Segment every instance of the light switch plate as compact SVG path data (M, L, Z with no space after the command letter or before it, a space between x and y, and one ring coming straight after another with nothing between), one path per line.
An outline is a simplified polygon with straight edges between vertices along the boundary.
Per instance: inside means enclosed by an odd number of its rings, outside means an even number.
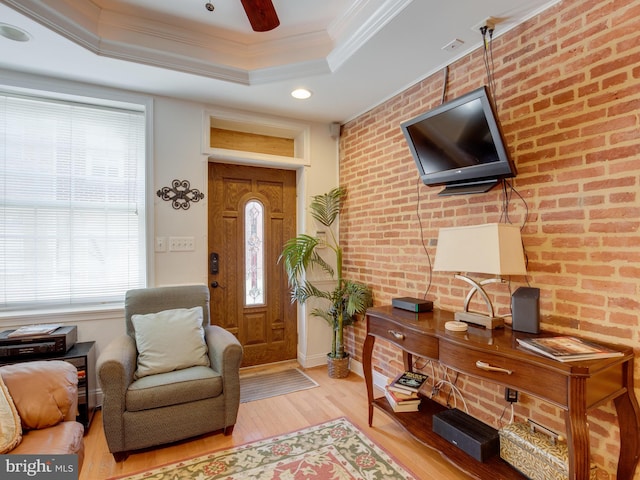
M161 236L155 238L155 252L159 253L164 252L166 252L166 237L161 237Z
M179 252L178 251L184 252L189 251L195 251L195 242L194 237L169 237L169 251Z

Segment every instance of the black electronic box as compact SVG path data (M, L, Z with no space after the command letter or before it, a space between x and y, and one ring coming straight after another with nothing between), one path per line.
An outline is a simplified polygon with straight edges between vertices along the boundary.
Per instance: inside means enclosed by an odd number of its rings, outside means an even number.
M7 330L0 333L0 359L13 359L37 356L58 355L64 354L70 350L77 341L77 327L75 326L62 326L50 333L20 337L8 337L15 330Z
M540 332L539 318L540 314L539 311L540 291L538 288L526 287L520 287L512 294L512 330L537 334Z
M492 427L458 409L448 409L434 415L432 426L433 431L477 460L483 462L489 458L499 453L499 444L500 440L498 431Z
M428 312L433 310L433 302L426 300L416 298L406 297L396 298L392 299L392 306L394 307L413 312Z

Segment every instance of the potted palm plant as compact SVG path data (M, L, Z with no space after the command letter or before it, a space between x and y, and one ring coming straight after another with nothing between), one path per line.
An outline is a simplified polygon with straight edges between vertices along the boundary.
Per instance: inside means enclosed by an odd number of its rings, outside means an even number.
M343 251L339 244L331 227L339 215L346 190L340 186L322 195L314 196L310 205L310 214L314 219L327 228L326 238L302 234L287 241L284 246L279 261L283 261L291 290L292 301L298 301L303 304L310 298L320 299L327 307L315 307L310 314L323 319L332 327L332 344L328 358L329 376L333 378L343 378L349 374L349 355L344 349L344 327L351 325L355 322L357 314L363 314L372 304L372 293L369 287L362 283L344 278L342 270L342 259ZM336 283L331 290L322 290L306 278L306 273L314 268L319 268ZM334 258L324 258L328 254Z

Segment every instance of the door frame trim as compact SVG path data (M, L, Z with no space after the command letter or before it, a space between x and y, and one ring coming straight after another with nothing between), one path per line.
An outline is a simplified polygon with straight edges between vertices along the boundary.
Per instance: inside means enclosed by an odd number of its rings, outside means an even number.
M297 166L277 164L272 162L262 162L256 163L253 161L242 162L238 161L230 162L226 159L212 155L207 158L206 167L210 163L231 163L244 166L255 166L269 168L278 168L296 171L296 234L304 232L307 220L305 204L308 178L308 174L306 166ZM326 364L326 354L308 355L309 349L307 343L308 318L306 305L296 303L297 327L297 351L296 356L299 364L305 368L309 368Z
M296 235L305 232L308 219L306 215L306 201L308 189L308 167L311 167L311 125L245 112L216 107L215 109L204 109L203 116L201 138L201 152L208 157L204 170L205 179L208 178L208 163L212 162L292 170L296 170L296 212L297 218ZM211 127L218 127L227 129L294 139L294 157L288 157L217 148L212 148L209 141ZM306 306L297 302L297 360L305 368L326 364L326 353L309 355L309 347L307 343L310 329ZM327 342L330 342L331 332L327 326Z

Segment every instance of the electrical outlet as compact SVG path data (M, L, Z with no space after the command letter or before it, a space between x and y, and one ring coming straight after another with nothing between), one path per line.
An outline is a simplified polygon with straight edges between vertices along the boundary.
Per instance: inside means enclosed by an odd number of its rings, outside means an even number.
M195 244L194 237L169 237L169 251L173 251L175 252L179 251L183 252L190 251L195 251Z
M516 390L510 388L506 388L505 391L505 400L510 403L515 403L518 401L519 397L519 392Z

